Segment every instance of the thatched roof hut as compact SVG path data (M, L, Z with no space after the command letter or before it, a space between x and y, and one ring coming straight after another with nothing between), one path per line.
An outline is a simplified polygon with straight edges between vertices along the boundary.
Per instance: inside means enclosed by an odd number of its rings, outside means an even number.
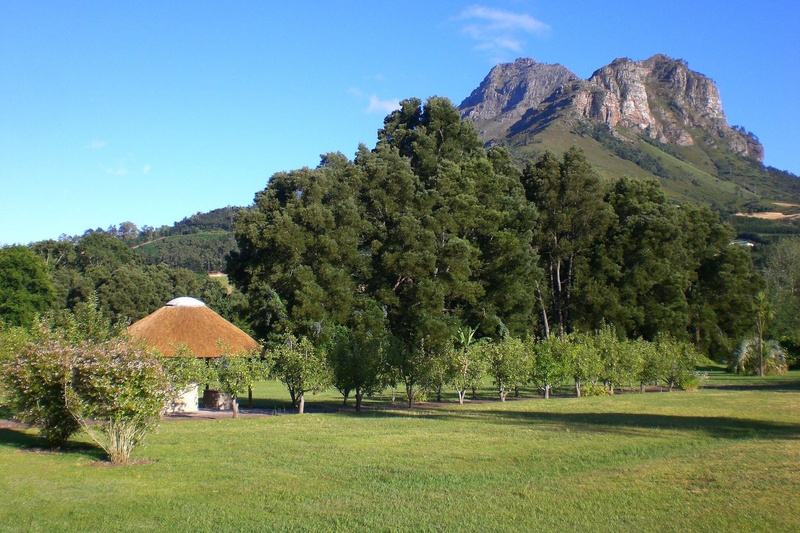
M259 347L258 343L243 331L223 318L199 300L188 297L180 297L172 300L163 307L131 325L128 330L133 338L143 339L147 345L158 349L162 356L171 357L175 355L175 347L181 344L186 345L194 355L200 358L215 358L221 356L226 346L233 352L241 350L250 351Z

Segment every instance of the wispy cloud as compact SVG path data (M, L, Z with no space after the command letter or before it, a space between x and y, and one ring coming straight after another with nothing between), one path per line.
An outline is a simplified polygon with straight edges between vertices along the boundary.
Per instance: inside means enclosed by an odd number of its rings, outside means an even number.
M151 170L151 165L147 164L145 164L142 169L142 173L145 174L149 174Z
M116 176L121 176L129 174L127 168L123 167L104 167L105 172L108 174Z
M86 147L91 149L98 150L106 146L107 145L107 141L99 139L97 139L90 141L86 146Z
M400 108L400 99L395 99L381 100L378 96L373 94L369 98L369 104L366 110L367 113L374 113L378 112L387 114Z
M477 42L476 49L491 55L493 60L503 60L508 53L521 53L525 44L524 36L529 35L544 36L550 29L549 25L523 13L516 13L479 6L473 6L462 11L458 18L466 24L461 28L463 33Z

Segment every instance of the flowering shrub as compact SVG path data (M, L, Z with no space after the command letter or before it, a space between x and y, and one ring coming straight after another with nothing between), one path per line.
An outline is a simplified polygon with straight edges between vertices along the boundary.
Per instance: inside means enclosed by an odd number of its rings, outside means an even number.
M155 428L165 405L171 396L171 385L159 359L140 346L119 338L97 344L89 342L81 344L73 364L71 381L67 389L66 399L68 408L74 417L97 444L105 450L113 464L126 464L134 446L141 443L147 433Z
M16 353L0 362L5 394L17 419L40 428L41 435L53 448L61 448L73 433L79 430L80 426L66 407L65 398L65 390L71 379L71 369L79 353L79 349L65 341L62 335L42 330L39 342L27 342L18 347Z

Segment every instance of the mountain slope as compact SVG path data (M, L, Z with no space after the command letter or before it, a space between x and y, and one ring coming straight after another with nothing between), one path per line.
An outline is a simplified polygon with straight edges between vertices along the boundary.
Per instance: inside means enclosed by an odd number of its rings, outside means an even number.
M762 210L771 202L797 203L800 199L800 182L795 175L763 166L764 149L754 134L727 124L718 90L713 80L690 69L685 62L657 54L644 61L618 59L599 69L587 80L581 80L562 65L547 65L524 59L494 67L481 84L460 106L462 116L473 120L487 144L507 145L519 160L526 160L548 150L561 152L573 145L581 147L598 171L609 178L623 176L658 179L675 200L691 200L710 204L723 211Z

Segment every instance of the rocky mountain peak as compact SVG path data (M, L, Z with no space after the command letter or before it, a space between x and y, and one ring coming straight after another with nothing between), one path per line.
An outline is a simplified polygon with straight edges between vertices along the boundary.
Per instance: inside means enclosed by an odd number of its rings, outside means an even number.
M462 116L471 118L485 136L492 140L543 127L543 121L552 121L557 116L571 115L583 121L605 123L610 129L624 128L664 143L689 146L699 141L694 137L700 132L707 143L726 147L746 157L763 161L763 148L754 137L728 125L716 85L710 78L691 70L686 62L659 54L642 61L620 58L594 72L588 80L582 81L573 73L561 65L542 64L528 58L494 67L480 85L461 105Z
M561 65L540 63L528 58L521 58L511 63L500 64L494 67L479 86L461 104L462 116L471 118L475 122L488 121L509 122L522 116L527 110L538 106L559 87L565 83L579 80L578 76Z

